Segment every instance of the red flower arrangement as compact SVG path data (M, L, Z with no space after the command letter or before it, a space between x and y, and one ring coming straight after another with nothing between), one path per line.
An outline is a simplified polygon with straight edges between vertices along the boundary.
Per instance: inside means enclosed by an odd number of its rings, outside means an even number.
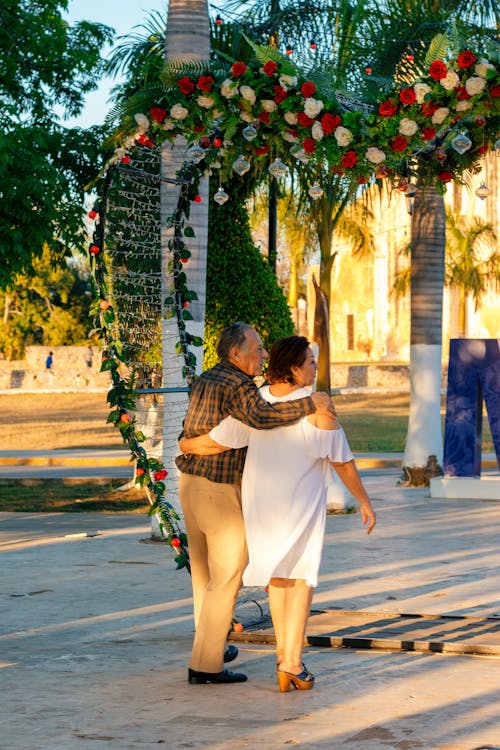
M431 77L435 80L440 80L446 77L447 73L447 67L445 63L441 60L436 60L430 65L429 69L429 73Z
M245 63L241 62L236 62L232 65L231 70L231 72L234 77L239 77L243 75L248 70L248 66Z
M334 115L330 113L325 113L320 121L323 133L327 135L335 131L335 130L341 123L341 119L339 115Z
M435 128L431 126L423 129L421 133L421 137L426 141L430 141L434 139L436 135L436 128Z
M151 119L159 123L162 123L165 119L167 114L165 110L159 107L154 107L150 109L150 115Z
M457 64L459 68L468 68L472 66L476 62L477 58L471 50L465 50L461 53L460 53L457 59Z
M314 96L316 92L316 86L310 81L308 81L303 83L301 87L301 91L302 95L306 98Z
M201 76L198 78L197 85L198 89L208 93L212 91L215 83L214 78L210 75L205 76Z
M303 142L303 148L305 153L310 154L314 153L316 147L316 143L314 139L312 138L305 138Z
M395 152L399 153L403 151L407 148L409 144L407 139L403 136L399 135L394 138L392 142L392 147Z
M271 61L266 62L262 69L262 70L266 76L271 77L276 73L278 67L276 63L275 62L270 60Z
M398 106L396 103L389 99L387 99L379 105L378 109L378 113L383 116L392 116L397 112Z
M166 478L168 474L168 470L163 469L162 470L156 471L154 475L155 482L156 481L160 481Z
M307 115L303 112L299 112L297 115L297 122L301 127L308 128L313 124L314 120Z
M402 103L406 106L413 104L416 100L416 95L412 86L407 88L401 89L399 96Z
M192 93L195 89L195 84L188 76L184 76L178 80L178 84L179 88L183 94L188 95Z
M274 99L275 103L279 104L285 100L287 98L288 94L286 90L281 87L281 86L278 85L274 87Z
M258 120L263 123L268 124L269 124L270 120L270 113L266 111L261 111L258 115Z
M349 150L342 156L341 161L342 166L346 168L352 168L356 165L358 158L356 152L352 150Z

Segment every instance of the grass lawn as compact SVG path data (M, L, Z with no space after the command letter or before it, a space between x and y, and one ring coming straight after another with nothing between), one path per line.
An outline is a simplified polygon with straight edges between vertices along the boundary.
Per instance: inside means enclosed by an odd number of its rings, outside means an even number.
M105 421L109 410L105 394L22 394L0 395L0 450L109 449L123 448L120 433ZM0 485L0 511L54 512L113 511L146 512L149 505L142 491L135 489L118 492L117 488L127 481L118 479L101 483L64 480L31 480L30 484L4 480ZM404 452L409 410L409 394L380 393L367 395L337 395L334 399L339 417L354 452ZM483 451L492 452L493 448L487 417L483 421Z

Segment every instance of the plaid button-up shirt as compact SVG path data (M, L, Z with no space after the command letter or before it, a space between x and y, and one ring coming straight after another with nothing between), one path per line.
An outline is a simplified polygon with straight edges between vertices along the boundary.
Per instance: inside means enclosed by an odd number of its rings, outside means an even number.
M185 436L191 438L208 432L226 417L230 415L250 426L259 429L268 429L293 423L315 411L314 403L310 397L299 399L293 401L270 404L263 399L252 379L236 367L228 363L220 363L200 375L195 382L183 426ZM201 476L218 483L238 484L241 479L247 448L229 450L215 455L199 456L193 454L177 456L176 464L181 472Z

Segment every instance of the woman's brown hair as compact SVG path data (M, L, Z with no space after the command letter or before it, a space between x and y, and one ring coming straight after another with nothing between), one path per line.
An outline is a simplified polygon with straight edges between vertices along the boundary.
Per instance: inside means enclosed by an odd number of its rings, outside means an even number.
M268 368L266 374L267 381L271 384L281 382L287 382L294 385L294 379L290 368L295 366L299 367L306 361L307 351L310 345L306 337L293 335L279 340L275 342L270 351Z

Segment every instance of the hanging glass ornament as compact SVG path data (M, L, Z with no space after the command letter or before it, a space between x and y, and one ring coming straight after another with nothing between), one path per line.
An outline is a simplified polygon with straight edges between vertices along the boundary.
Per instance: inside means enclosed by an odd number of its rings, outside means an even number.
M187 150L187 155L190 161L197 164L206 157L206 152L203 148L198 145L194 145Z
M434 153L434 157L440 162L444 162L445 161L447 157L445 149L440 146L435 149Z
M257 129L250 124L251 125L249 125L243 129L242 134L244 138L248 141L252 141L253 140L257 137L258 133Z
M464 134L460 133L451 141L451 145L454 150L460 155L464 153L470 149L472 145L472 141Z
M235 161L232 166L234 171L239 175L242 176L250 170L251 166L249 162L245 158L243 155L240 155Z
M316 183L310 187L308 191L309 194L313 200L317 200L318 199L322 196L324 192L320 185Z
M287 174L288 170L287 166L278 158L268 167L268 172L276 178L280 178L283 177Z
M486 199L489 195L490 195L491 191L486 185L484 181L483 181L477 189L476 188L475 194L482 200Z
M225 203L229 200L229 196L224 190L222 186L220 186L216 193L215 193L213 198L215 202L219 205L223 205Z

